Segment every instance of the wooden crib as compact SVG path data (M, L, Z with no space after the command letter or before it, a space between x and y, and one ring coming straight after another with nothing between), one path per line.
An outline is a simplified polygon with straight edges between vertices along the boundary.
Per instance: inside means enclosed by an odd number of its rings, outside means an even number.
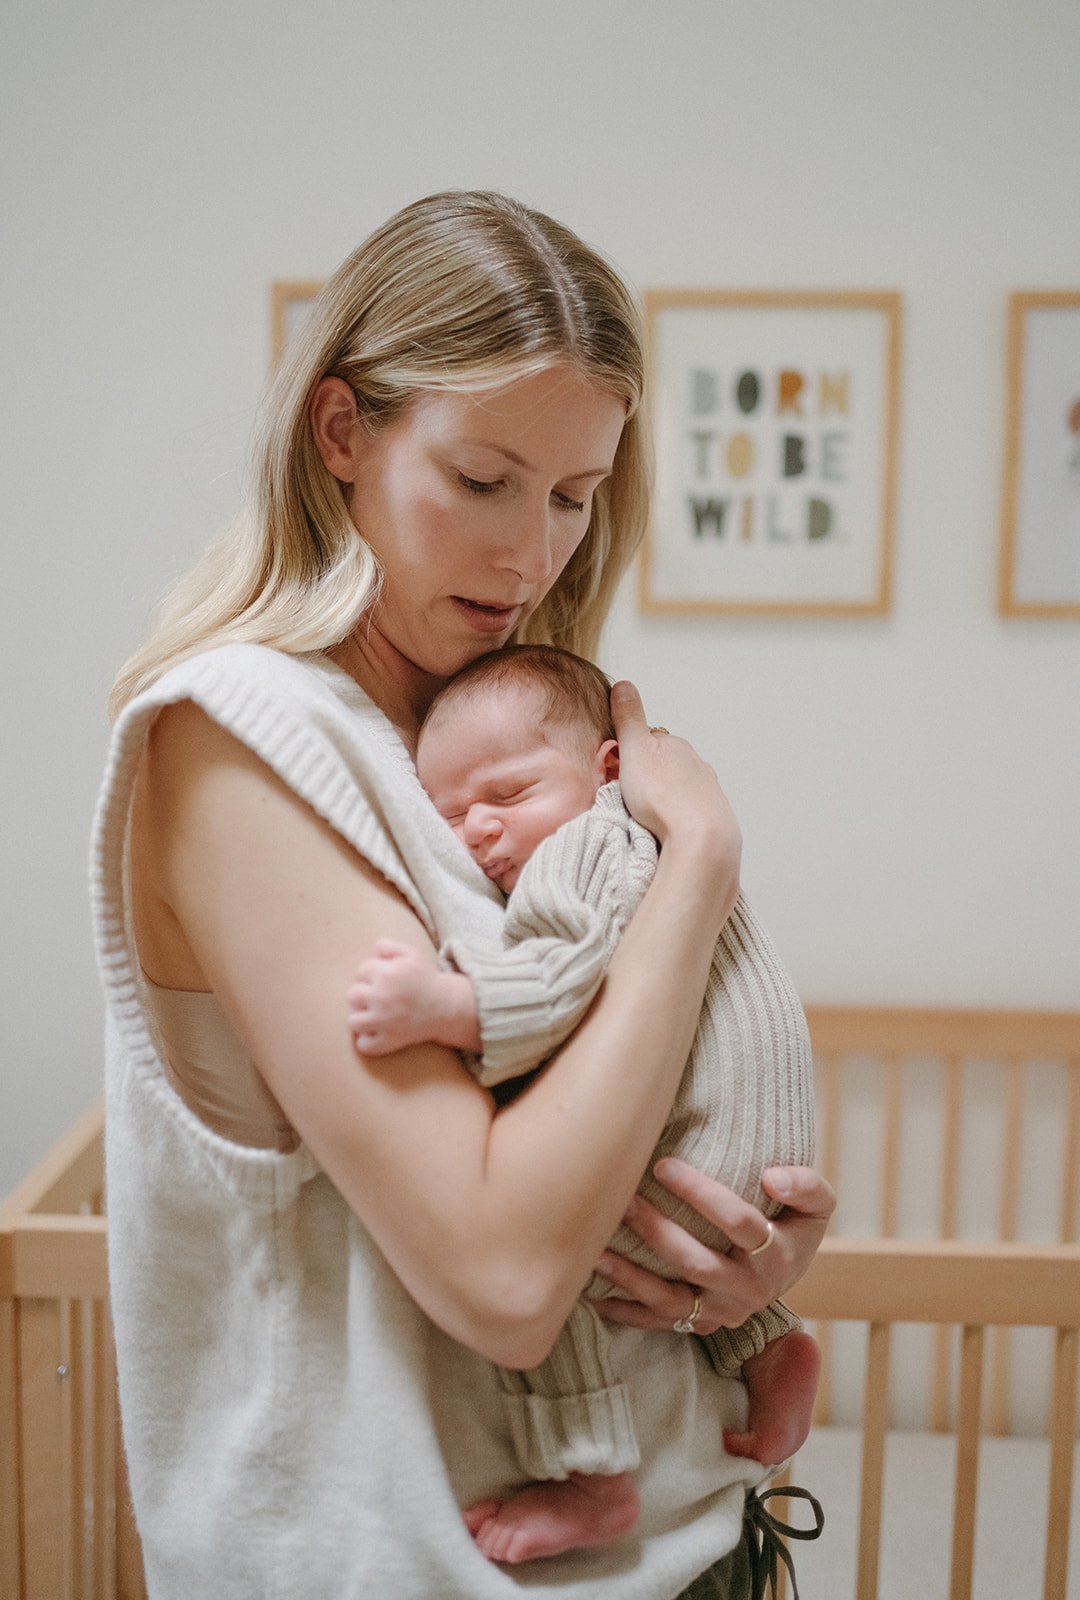
M813 1321L826 1355L817 1424L792 1473L826 1499L827 1534L818 1544L796 1547L802 1600L1068 1600L1080 1595L1079 1558L1069 1572L1069 1532L1075 1509L1080 1250L1076 1242L1080 1138L1080 1014L810 1008L819 1090L820 1161L842 1195L836 1225L792 1302ZM100 1108L90 1110L0 1208L0 1600L137 1600L146 1594L119 1442L107 1292ZM1022 1542L1023 1579L1017 1588L994 1555L980 1561L980 1539L988 1527ZM1020 1479L1037 1502L1040 1551L1013 1522ZM921 1491L942 1514L937 1552L927 1517ZM933 1477L945 1467L952 1482L946 1493ZM922 1337L920 1348L904 1348L909 1332Z

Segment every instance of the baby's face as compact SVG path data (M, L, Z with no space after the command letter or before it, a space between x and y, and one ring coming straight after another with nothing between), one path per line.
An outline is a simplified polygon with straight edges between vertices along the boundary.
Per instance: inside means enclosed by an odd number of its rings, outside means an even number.
M592 757L585 753L581 732L569 727L542 724L543 698L538 690L515 685L483 690L452 703L421 733L417 761L419 779L435 804L487 875L508 894L536 846L565 822L589 809L601 784L616 775L614 740L605 742Z

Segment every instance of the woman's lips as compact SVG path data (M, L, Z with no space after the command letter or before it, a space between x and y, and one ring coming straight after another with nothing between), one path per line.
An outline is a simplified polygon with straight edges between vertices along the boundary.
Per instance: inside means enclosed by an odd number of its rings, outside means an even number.
M512 629L519 619L523 608L522 603L506 606L486 603L454 595L453 603L459 614L478 632L497 633Z

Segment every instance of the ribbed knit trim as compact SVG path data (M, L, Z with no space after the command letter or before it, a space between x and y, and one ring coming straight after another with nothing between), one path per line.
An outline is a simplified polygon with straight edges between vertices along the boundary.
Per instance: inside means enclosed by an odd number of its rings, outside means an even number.
M504 1403L518 1462L530 1478L541 1480L563 1480L572 1472L609 1475L635 1470L640 1464L640 1454L625 1387L620 1383L607 1389L551 1398L533 1394L504 1392Z
M777 1339L802 1328L803 1324L799 1316L782 1302L777 1301L750 1318L738 1328L720 1330L702 1338L716 1371L723 1376L738 1377L744 1363Z

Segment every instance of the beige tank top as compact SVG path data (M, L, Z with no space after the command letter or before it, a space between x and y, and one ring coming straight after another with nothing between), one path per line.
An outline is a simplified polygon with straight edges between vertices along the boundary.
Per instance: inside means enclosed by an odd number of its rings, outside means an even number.
M161 1053L171 1086L195 1114L213 1130L236 1144L287 1152L295 1149L301 1141L230 1025L213 992L175 990L156 985L144 975Z

